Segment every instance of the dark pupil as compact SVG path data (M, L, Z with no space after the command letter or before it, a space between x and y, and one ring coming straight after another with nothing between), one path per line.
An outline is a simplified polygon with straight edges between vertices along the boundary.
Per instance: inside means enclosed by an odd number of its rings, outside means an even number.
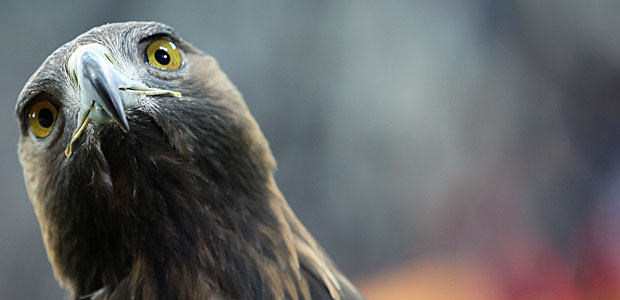
M155 51L154 56L157 62L162 65L166 65L169 64L170 60L170 57L169 57L167 52L161 49Z
M49 128L53 124L54 118L52 111L46 108L44 108L39 111L38 116L38 121L41 126L45 128Z

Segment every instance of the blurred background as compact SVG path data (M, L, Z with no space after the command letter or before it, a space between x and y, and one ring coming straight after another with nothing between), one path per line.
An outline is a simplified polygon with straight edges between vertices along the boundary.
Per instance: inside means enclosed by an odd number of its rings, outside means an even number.
M4 0L1 8L0 142L0 299L64 299L65 293L55 281L44 251L35 215L26 194L16 150L18 131L13 110L17 95L30 75L54 49L94 26L116 21L155 20L171 24L185 39L218 59L222 68L241 91L268 139L280 167L275 179L299 217L368 299L514 300L519 299L620 299L620 17L620 1L444 1L216 1L190 0L30 1Z

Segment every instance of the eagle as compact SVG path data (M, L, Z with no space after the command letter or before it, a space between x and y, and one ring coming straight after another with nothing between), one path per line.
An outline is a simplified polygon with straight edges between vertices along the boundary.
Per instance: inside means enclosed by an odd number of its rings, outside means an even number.
M47 254L57 280L69 290L69 299L344 299L364 299L333 263L323 249L296 217L274 181L276 164L268 143L248 109L241 94L221 70L215 59L182 39L170 26L155 22L125 22L108 24L93 28L55 50L29 79L18 97L16 113L20 126L19 155L28 194L38 220Z

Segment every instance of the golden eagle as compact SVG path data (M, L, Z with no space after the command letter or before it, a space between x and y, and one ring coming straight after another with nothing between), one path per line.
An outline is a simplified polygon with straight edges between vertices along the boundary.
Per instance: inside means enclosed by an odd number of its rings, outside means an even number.
M28 81L19 96L16 108L21 130L19 154L29 195L39 221L48 256L57 279L69 289L71 299L361 299L361 295L339 271L293 213L274 181L275 162L267 142L247 108L241 95L218 66L216 60L185 41L167 25L153 22L128 22L109 24L94 28L62 46L50 55Z

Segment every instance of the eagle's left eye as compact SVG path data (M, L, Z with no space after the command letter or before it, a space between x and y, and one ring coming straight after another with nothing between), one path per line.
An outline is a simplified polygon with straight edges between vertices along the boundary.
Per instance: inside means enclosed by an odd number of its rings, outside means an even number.
M57 117L58 112L56 108L50 101L46 100L42 100L35 103L30 109L28 113L29 124L31 130L37 137L42 138L48 136L52 129Z
M176 46L173 42L167 40L162 39L156 40L150 43L146 50L145 57L146 61L155 67L160 69L167 70L173 70L177 69L181 66L182 62L182 58L180 53Z

